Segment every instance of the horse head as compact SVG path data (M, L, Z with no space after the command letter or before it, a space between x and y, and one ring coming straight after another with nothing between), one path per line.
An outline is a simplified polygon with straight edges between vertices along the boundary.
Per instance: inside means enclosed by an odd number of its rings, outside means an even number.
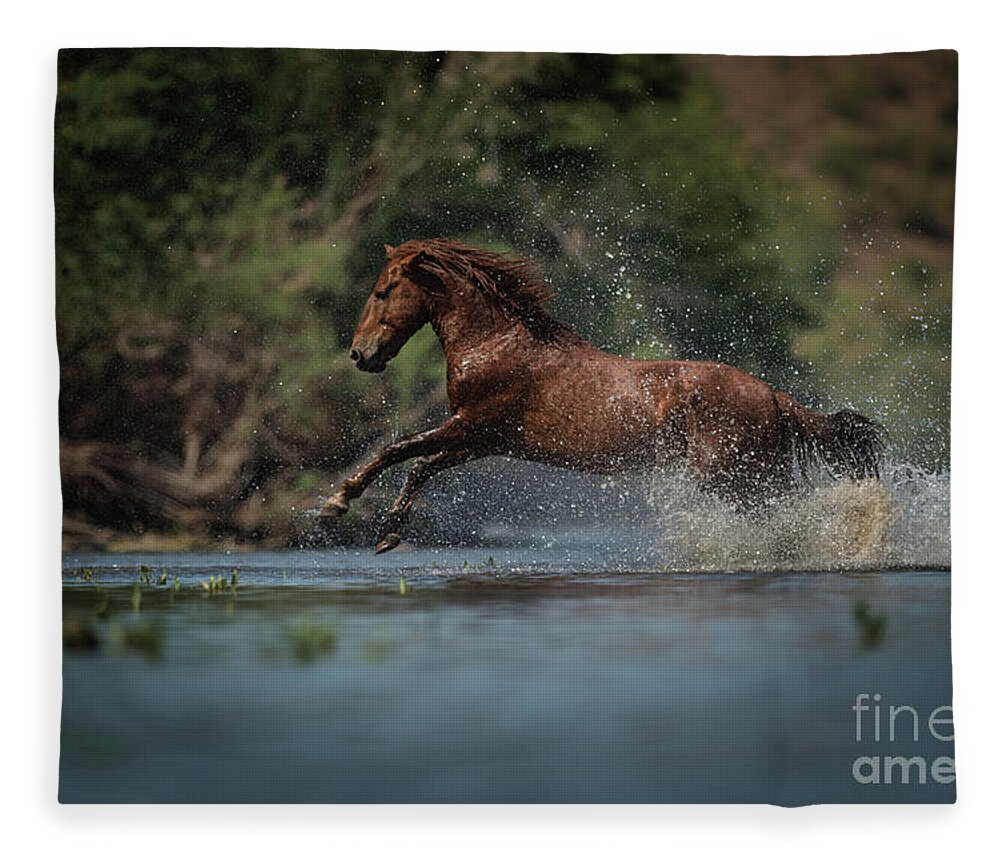
M445 293L444 281L431 270L431 260L425 251L386 246L387 261L363 309L350 349L350 358L360 370L376 373L383 371L387 363L397 355L404 344L425 324L433 318L435 300Z

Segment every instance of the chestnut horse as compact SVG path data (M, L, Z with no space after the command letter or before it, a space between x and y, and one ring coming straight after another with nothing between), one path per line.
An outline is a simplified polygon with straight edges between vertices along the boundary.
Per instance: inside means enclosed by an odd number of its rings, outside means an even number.
M615 473L673 460L684 460L701 487L738 506L749 507L789 492L794 470L819 461L836 477L877 477L883 445L879 426L856 412L817 413L747 373L716 362L629 359L600 351L544 310L552 294L535 265L448 240L435 239L385 247L388 260L363 310L349 355L360 370L379 373L416 331L429 321L445 352L451 417L435 428L399 439L344 482L323 508L322 516L340 516L383 470L413 457L420 457L380 527L376 553L396 547L417 491L436 473L480 457L499 455L601 473Z

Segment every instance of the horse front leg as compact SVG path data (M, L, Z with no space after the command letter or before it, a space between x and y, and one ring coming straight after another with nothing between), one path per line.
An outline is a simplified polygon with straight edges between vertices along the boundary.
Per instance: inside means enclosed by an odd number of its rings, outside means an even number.
M478 454L468 451L444 451L437 454L421 458L409 473L398 496L386 514L379 528L375 553L379 554L394 548L400 541L400 533L404 525L409 522L410 510L418 492L431 477L440 472L474 459Z
M354 474L343 481L338 492L328 499L320 513L321 517L339 517L348 511L350 501L360 496L381 472L401 462L416 457L439 453L443 451L461 449L470 429L468 423L460 415L454 415L437 428L405 437L388 445L371 461Z

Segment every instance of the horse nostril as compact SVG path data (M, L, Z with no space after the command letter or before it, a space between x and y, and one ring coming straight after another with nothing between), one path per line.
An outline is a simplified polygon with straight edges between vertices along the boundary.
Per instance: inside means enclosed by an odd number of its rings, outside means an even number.
M359 362L361 358L361 355L359 351L355 349L351 349L349 355L351 361L355 363Z

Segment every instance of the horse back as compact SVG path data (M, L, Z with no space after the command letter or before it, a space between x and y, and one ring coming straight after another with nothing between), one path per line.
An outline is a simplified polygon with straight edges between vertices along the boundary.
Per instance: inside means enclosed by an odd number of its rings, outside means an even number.
M739 427L741 435L773 425L777 418L772 389L762 381L726 365L703 362L634 360L609 354L589 347L550 356L533 376L532 385L524 404L522 443L530 457L566 465L610 471L643 464L653 457L661 461L686 454L693 438L724 436L726 431Z

